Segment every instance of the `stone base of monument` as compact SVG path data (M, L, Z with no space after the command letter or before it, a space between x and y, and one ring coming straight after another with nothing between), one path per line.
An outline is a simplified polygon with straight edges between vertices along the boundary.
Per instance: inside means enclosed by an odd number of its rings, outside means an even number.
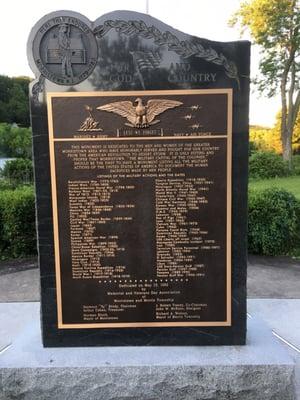
M294 363L287 353L285 348L272 334L262 321L252 317L248 322L248 338L246 346L211 347L128 347L68 348L42 348L39 319L39 303L0 304L0 332L1 336L0 369L1 382L0 399L44 400L65 399L79 400L123 399L141 400L212 399L261 400L294 399Z

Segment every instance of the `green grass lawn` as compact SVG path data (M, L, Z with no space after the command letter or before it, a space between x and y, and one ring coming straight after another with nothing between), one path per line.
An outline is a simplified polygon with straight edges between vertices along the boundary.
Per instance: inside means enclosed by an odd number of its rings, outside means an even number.
M294 176L278 178L259 180L250 180L249 183L249 188L252 189L263 190L263 189L276 187L277 188L283 189L292 193L300 200L300 175L296 176Z

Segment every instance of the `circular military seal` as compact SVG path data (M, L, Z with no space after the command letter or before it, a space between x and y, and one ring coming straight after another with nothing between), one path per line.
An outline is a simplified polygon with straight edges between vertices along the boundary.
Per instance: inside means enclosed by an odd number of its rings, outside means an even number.
M92 72L96 66L98 53L97 43L93 33L87 25L82 21L75 17L67 16L58 16L45 21L39 28L33 40L32 47L33 59L36 66L43 76L54 83L62 85L73 85L81 82L87 78Z

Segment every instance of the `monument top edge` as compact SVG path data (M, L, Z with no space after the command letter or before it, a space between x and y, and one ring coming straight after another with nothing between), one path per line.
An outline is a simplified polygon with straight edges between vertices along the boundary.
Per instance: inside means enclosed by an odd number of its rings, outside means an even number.
M98 17L93 21L89 20L89 18L82 14L78 12L71 10L57 10L46 14L38 20L32 28L28 38L28 43L29 45L31 40L32 42L33 36L40 27L46 22L52 19L62 17L64 16L72 18L77 18L88 25L92 30L106 21L113 19L135 20L139 21L140 20L150 23L156 25L163 25L165 30L169 30L176 33L186 36L214 43L226 44L241 43L245 43L252 44L249 40L244 40L239 39L232 41L212 40L203 36L199 36L193 35L187 32L182 31L151 15L131 10L119 9L120 10L115 10L105 13Z
M176 63L184 63L194 59L221 67L228 78L234 80L239 88L241 78L249 75L247 70L243 71L239 65L242 54L247 54L251 43L247 41L238 41L224 42L211 40L186 33L174 28L160 20L147 14L126 10L118 10L106 13L101 16L94 21L90 21L87 17L77 12L69 10L59 10L44 15L33 27L30 33L27 44L27 54L30 67L39 82L35 90L42 91L43 83L46 80L57 85L72 86L86 81L101 64L102 44L108 38L125 38L136 37L139 41L139 46L133 46L131 41L129 54L138 59L134 59L133 63L144 63L141 68L159 68L169 56L170 52L176 54L173 58ZM165 52L165 60L160 53Z

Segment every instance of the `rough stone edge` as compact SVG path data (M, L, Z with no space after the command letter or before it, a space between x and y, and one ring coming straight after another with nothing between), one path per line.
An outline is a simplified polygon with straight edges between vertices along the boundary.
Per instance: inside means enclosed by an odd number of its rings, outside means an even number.
M1 375L0 400L20 399L25 400L53 400L57 399L88 400L98 399L113 400L131 399L148 400L160 399L169 400L190 400L211 399L261 400L294 400L294 365L267 365L205 366L181 366L177 367L169 366L113 367L89 368L61 368L57 367L47 368L6 368L0 369Z

